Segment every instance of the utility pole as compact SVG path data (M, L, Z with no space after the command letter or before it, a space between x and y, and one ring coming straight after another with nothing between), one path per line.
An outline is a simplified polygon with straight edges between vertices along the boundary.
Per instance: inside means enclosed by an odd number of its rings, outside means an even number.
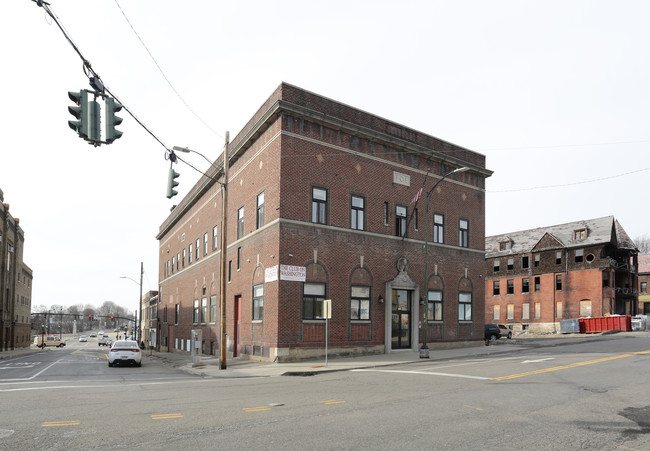
M137 333L138 341L138 345L142 339L142 295L143 285L142 287L143 281L143 262L141 262L140 283L139 311L139 314L140 324L138 328L138 335ZM136 338L135 332L134 334L134 338Z
M225 145L223 156L223 161L224 167L223 171L224 177L224 182L222 185L223 194L222 207L222 225L220 275L221 279L220 300L220 356L219 365L222 370L227 369L226 358L226 291L227 283L226 278L227 240L226 240L228 184L228 170L229 162L228 158L229 136L229 132L226 130Z

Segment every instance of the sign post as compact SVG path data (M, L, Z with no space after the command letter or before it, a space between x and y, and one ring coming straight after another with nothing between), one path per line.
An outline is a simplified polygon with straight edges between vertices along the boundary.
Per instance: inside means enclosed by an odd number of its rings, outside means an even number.
M323 315L326 321L325 340L325 368L329 367L328 366L328 322L331 317L331 299L323 300Z

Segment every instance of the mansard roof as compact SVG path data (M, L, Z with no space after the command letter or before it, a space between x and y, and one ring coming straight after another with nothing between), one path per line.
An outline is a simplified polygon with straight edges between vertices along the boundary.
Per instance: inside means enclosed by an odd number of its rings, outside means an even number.
M588 246L611 243L621 248L632 250L636 250L636 246L619 223L612 215L600 218L576 221L564 224L514 232L486 237L486 257L488 258L547 250L569 248L580 248ZM585 237L576 239L576 232L585 230ZM505 242L511 243L509 248L502 250L500 245Z

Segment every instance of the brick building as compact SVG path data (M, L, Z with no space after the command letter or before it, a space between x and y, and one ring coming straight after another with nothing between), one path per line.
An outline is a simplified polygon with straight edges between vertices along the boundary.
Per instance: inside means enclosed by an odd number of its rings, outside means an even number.
M0 351L30 346L30 325L32 278L32 270L23 262L24 232L19 224L19 218L14 218L9 212L9 204L4 202L4 194L0 189Z
M636 314L638 309L637 294L637 248L613 216L486 237L486 276L485 281L486 303L486 321L513 324L516 330L521 329L536 332L546 332L558 330L560 320L591 316L596 317L614 314Z
M650 281L650 255L638 255L638 262L639 266L638 275L639 286L638 284L639 299L639 309L638 313L643 314L650 315L650 295L648 291L648 284Z
M331 354L387 353L397 349L417 349L422 338L419 327L423 312L420 302L424 279L425 197L437 182L443 180L430 197L427 290L429 318L426 338L430 346L453 346L483 340L484 306L485 178L491 176L482 155L296 87L282 83L229 145L227 219L226 350L229 355L282 361L324 356L326 338ZM203 354L216 354L219 347L220 280L223 155L172 211L159 229L159 268L158 343L162 351L188 352L191 329L202 329ZM329 298L333 309L327 337L323 306ZM422 186L425 192L417 202L414 197ZM465 172L448 173L463 167Z

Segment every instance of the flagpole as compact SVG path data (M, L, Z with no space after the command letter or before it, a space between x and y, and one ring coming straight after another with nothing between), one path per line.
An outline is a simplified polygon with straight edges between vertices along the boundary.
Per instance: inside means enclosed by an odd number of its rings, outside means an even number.
M424 190L424 188L428 179L429 171L430 173L430 168L428 168L426 173L421 187L411 202L411 204L415 203L408 220L402 237L402 242L404 239L410 223L418 204L420 198Z

